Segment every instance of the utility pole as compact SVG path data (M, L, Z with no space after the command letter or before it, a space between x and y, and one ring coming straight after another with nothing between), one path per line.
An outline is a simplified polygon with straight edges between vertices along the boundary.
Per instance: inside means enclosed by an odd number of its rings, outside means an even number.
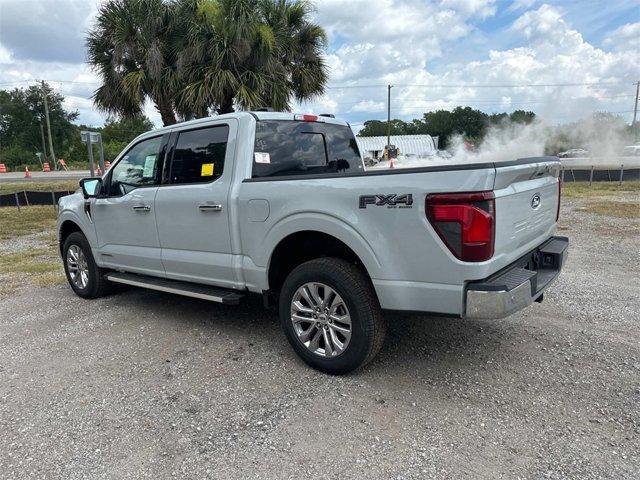
M638 109L638 105L640 89L640 81L636 82L636 90L635 103L633 119L632 124L632 131L634 132L636 141L638 140L639 134L636 123Z
M44 79L42 82L42 90L44 102L45 116L46 121L49 140L50 159L52 160L54 170L57 170L57 163L54 151L52 138L48 106L47 94Z
M40 128L42 144L42 149L43 161L47 162L48 157L46 152L47 152L43 125L41 121L40 124Z
M388 112L387 123L387 146L390 145L390 132L391 128L390 119L390 110L391 92L391 88L394 86L390 84L387 86L388 92L388 109L387 107Z
M104 149L101 136L101 133L97 133L99 148L99 166L102 172L106 171L105 170L104 153Z

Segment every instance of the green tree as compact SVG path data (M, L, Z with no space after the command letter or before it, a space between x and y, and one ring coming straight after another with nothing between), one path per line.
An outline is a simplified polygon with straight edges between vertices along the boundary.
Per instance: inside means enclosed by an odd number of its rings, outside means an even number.
M456 107L451 113L454 132L462 135L476 139L480 139L483 137L487 127L488 121L488 117L485 113L470 107Z
M436 110L438 111L425 113L423 116L422 123L424 123L424 133L439 137L439 141L438 143L440 148L446 148L449 138L454 131L454 120L451 112L446 110Z
M322 53L327 41L324 30L310 20L311 4L305 0L175 0L167 3L162 0L108 0L100 9L95 26L87 38L89 63L101 77L103 83L94 94L94 101L99 108L110 113L128 116L138 114L147 98L153 102L165 125L174 124L178 117L187 118L206 116L210 112L227 113L236 108L251 109L268 105L278 110L288 110L293 100L309 100L323 92L327 81L327 70Z
M509 121L509 114L503 112L501 113L497 113L489 114L488 117L488 121L490 125L499 125Z
M327 81L327 69L322 55L326 42L326 34L321 27L310 20L312 9L310 1L302 0L178 0L176 6L180 12L177 16L184 23L180 30L186 31L181 47L181 67L186 85L180 97L179 108L200 117L210 109L222 114L230 112L235 108L250 109L266 106L279 110L289 110L292 100L302 101L311 99L323 92Z
M0 91L0 162L12 166L36 163L35 153L42 150L42 137L40 127L44 122L44 111L43 87L39 85L21 89L16 88L10 91ZM65 110L63 103L65 98L51 89L46 83L44 89L47 93L52 139L58 155L70 146L77 129L72 123L78 116L78 112Z
M374 120L364 121L364 126L357 135L360 136L365 137L374 136L387 136L387 121ZM408 126L404 121L397 119L392 119L391 122L390 135L402 135L407 134Z
M534 112L521 110L517 110L508 115L511 122L525 124L530 124L535 120L536 116Z
M111 114L126 116L139 115L146 100L151 100L160 114L164 125L176 124L176 102L181 86L176 69L176 64L179 53L175 48L174 36L177 35L174 3L166 3L162 0L109 0L100 7L94 27L87 36L88 62L101 78L102 84L93 95L94 103L98 108Z
M113 117L108 118L101 130L103 142L109 142L114 141L128 143L134 138L141 134L153 129L155 125L145 116L140 114L132 117L123 117L119 118Z

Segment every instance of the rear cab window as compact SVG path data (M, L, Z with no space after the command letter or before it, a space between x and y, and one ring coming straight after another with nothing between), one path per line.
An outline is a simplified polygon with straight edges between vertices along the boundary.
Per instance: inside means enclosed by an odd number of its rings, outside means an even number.
M252 178L258 178L299 175L356 173L364 171L360 153L352 130L348 126L325 122L311 122L292 120L257 120L256 125Z

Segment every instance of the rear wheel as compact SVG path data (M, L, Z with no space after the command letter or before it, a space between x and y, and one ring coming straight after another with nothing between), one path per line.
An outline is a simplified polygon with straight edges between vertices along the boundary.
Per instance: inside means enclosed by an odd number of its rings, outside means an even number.
M69 283L71 287L78 296L89 299L96 298L103 296L110 292L112 284L103 278L105 271L97 266L93 257L89 243L83 234L79 232L73 232L65 240L62 251L65 272Z
M298 355L311 367L330 374L344 374L363 366L376 356L382 345L386 332L386 325L375 293L370 281L360 268L343 260L334 258L321 258L304 263L295 268L286 279L281 292L279 304L280 319L287 338Z

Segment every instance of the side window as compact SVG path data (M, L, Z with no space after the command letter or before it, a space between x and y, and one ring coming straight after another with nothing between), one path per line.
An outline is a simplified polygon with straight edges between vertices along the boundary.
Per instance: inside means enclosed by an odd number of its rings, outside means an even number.
M263 120L256 123L254 152L253 177L260 177L319 174L331 173L336 174L363 171L362 162L354 135L348 126L319 122L307 122L283 120Z
M113 168L111 172L111 179L108 194L112 196L124 195L138 187L156 185L159 154L162 142L162 137L157 137L142 141L133 146Z
M194 130L179 132L171 163L170 184L182 184L214 181L221 176L223 172L229 129L228 125L222 125Z

